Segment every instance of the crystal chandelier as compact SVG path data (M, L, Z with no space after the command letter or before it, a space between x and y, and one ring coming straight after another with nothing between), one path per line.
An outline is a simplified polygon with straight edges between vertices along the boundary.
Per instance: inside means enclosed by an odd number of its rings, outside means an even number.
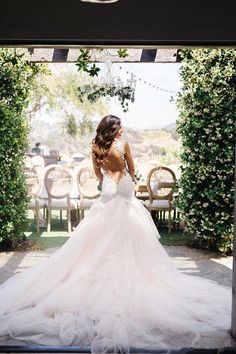
M96 3L105 4L114 3L120 0L81 0L79 1L91 3Z
M97 84L100 86L111 86L120 87L120 88L129 86L130 87L135 88L136 84L136 80L133 73L131 73L131 75L129 79L127 79L127 82L123 82L120 77L119 75L114 76L113 71L112 64L113 64L109 57L104 60L104 62L105 66L103 76L97 79Z
M130 77L126 77L123 81L119 75L113 71L113 64L112 57L117 57L117 54L113 54L107 49L102 49L101 53L103 54L99 53L99 61L97 56L95 51L89 58L91 62L95 62L100 61L104 64L102 70L95 66L94 71L94 75L90 75L89 70L86 74L83 81L84 82L82 86L78 87L78 93L79 99L83 104L84 96L89 102L94 103L100 98L105 98L106 104L113 98L117 104L122 106L123 112L127 112L128 108L129 102L134 102L135 98L135 91L137 78L132 72ZM91 76L94 77L91 83ZM129 70L125 72L129 75ZM120 66L119 69L123 69ZM98 71L100 73L98 76Z

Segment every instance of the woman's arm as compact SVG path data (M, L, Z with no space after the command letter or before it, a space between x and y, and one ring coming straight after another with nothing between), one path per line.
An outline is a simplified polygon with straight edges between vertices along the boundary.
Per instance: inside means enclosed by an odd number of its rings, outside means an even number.
M125 158L127 162L128 168L128 170L132 178L133 180L134 178L135 169L134 167L134 163L131 152L129 146L129 145L126 141L124 144Z
M96 175L100 182L104 181L103 180L103 175L101 171L101 167L100 165L94 157L92 155L92 162L95 175Z

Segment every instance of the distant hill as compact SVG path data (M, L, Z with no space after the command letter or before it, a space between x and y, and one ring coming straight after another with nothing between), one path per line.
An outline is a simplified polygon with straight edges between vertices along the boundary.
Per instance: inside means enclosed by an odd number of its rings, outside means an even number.
M170 131L176 130L176 123L172 123L163 127L162 128L163 130Z
M157 156L175 152L179 149L180 143L179 139L175 135L176 131L175 130L176 124L174 123L168 125L161 129L157 129L133 130L134 129L124 127L124 131L123 138L129 142L134 158L135 158L141 161L146 161L157 158ZM36 142L41 142L41 144L49 147L49 149L56 149L65 154L71 155L75 153L83 154L86 158L90 158L90 145L92 140L95 135L95 130L98 122L94 122L93 127L93 131L80 137L79 136L75 138L67 134L67 133L60 124L51 124L44 121L35 120L31 124L31 131L30 135L31 147L35 145Z

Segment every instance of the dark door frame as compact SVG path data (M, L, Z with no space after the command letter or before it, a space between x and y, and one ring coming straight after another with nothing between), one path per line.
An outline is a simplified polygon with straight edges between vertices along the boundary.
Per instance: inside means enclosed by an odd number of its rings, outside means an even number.
M90 347L70 346L39 346L35 345L19 346L12 346L0 345L0 353L71 353L90 353ZM236 208L235 206L236 202L236 191L235 189L234 202L234 243L233 260L232 283L232 301L231 324L231 333L232 337L236 342L236 235L235 230L236 220L235 216ZM2 45L0 40L0 47L9 47L20 48L24 47L31 48L52 48L60 50L64 50L70 48L78 48L85 47L82 45L56 45L54 42L52 46L48 42L45 46L41 44L37 46L36 42L29 45L25 43L20 43L18 42L14 44L9 42L5 45ZM192 353L193 348L182 348L178 350L174 349L166 349L149 350L141 349L139 350L131 348L130 353L152 353L161 354L168 353L172 354L183 353ZM142 51L155 50L166 48L177 48L177 46L172 44L171 46L167 46L153 45L154 46L146 45L142 46ZM194 348L194 353L198 354L202 353L217 354L219 349L213 348L208 349L202 348ZM228 349L229 349L230 353L236 352L236 347L226 348L219 351L223 354L229 354ZM99 44L94 45L85 46L90 48L99 47L103 48L108 47L103 43ZM195 45L191 45L184 46L182 42L181 48L199 48ZM127 45L126 48L140 48L141 46ZM152 59L148 62L153 62L153 53L149 52ZM111 44L109 47L113 48L117 46ZM219 45L215 46L211 45L210 47L222 47ZM235 46L230 46L236 48L236 40L235 42ZM224 44L225 49L229 47ZM235 166L236 164L236 153L235 155ZM236 169L235 171L235 182L236 180ZM198 47L204 47L204 44ZM178 57L176 61L179 62ZM235 145L235 152L236 150L236 143Z
M0 5L1 20L0 25L0 47L24 47L28 48L47 47L62 49L88 47L101 47L144 48L144 50L154 50L160 48L193 48L207 47L236 48L236 37L235 14L232 0L219 1L215 0L182 0L178 1L172 0L167 1L149 0L120 0L114 4L106 5L86 3L79 0L43 0L37 1L27 0L17 1L1 0ZM21 347L12 347L0 346L0 352L68 352L87 353L91 351L87 348L57 347L37 347L33 346ZM234 232L233 276L232 287L233 293L231 331L232 336L236 341L236 236ZM217 353L217 349L209 349L210 353ZM167 351L156 350L155 353L163 353ZM201 352L201 349L194 349L194 353ZM204 353L208 352L205 348Z

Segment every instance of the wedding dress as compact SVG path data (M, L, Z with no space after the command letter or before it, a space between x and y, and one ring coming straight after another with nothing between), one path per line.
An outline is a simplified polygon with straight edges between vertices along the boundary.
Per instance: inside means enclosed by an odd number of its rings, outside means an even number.
M16 274L0 285L0 336L7 336L24 344L55 345L78 345L91 346L92 353L106 353L107 351L128 353L131 348L175 348L197 346L202 335L217 333L222 330L230 330L231 296L230 288L221 286L213 281L182 273L177 268L159 241L160 236L150 214L140 201L135 197L133 183L130 175L125 167L119 181L115 181L111 175L104 174L101 197L97 199L64 245L40 264Z

